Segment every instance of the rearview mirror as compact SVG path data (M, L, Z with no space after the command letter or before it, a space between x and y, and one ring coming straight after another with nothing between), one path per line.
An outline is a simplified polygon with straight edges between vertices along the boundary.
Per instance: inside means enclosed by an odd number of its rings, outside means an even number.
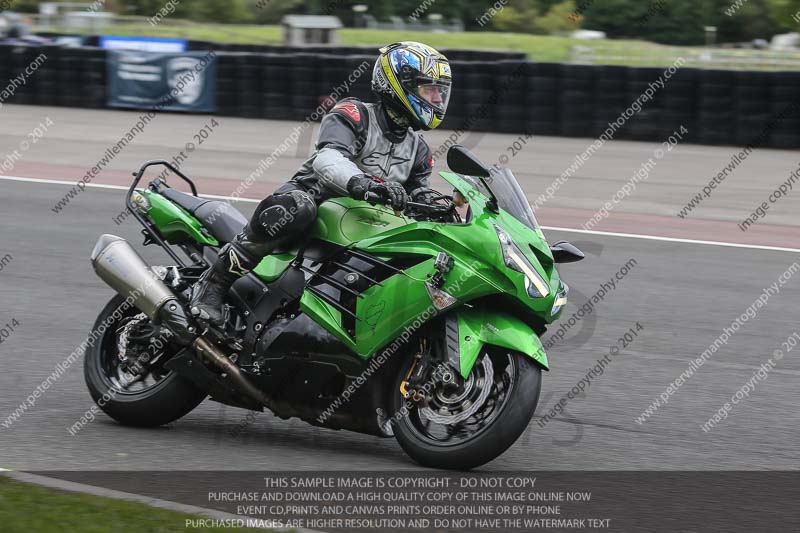
M460 145L454 145L448 150L447 157L447 164L450 170L459 174L470 176L486 178L491 175L489 168L485 165L473 154L466 148Z
M560 241L550 245L550 250L553 256L555 263L567 263L580 261L585 258L585 254L575 246L566 241Z

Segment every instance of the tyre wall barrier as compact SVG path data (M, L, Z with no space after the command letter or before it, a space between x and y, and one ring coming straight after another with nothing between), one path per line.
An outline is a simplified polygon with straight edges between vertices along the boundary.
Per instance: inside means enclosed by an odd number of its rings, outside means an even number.
M106 103L106 51L98 48L66 48L55 46L27 47L0 45L0 100L5 103L93 108L104 108Z
M683 126L689 133L683 136L690 142L706 144L749 145L782 148L800 148L800 72L723 71L680 68L661 87L654 85L664 73L663 68L581 65L530 62L520 59L467 60L454 59L451 64L455 84L443 129L597 138L614 123L614 139L661 141ZM375 56L362 54L342 55L304 51L272 53L240 51L218 53L217 108L218 115L285 120L303 120L320 107L327 110L333 102L349 95L371 101L370 79ZM106 51L98 48L23 47L0 45L0 102L94 108L106 106ZM14 81L42 53L47 58L22 85L12 87ZM649 86L654 88L653 98L643 102L642 96ZM633 113L631 106L638 100L642 108Z

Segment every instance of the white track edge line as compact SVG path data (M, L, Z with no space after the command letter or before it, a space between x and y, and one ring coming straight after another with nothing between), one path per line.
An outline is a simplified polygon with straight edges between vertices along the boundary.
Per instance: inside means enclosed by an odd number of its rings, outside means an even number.
M693 244L773 251L800 253L800 249L794 248L715 241L690 239L652 235L601 231L549 226L541 226L544 230L570 232L584 234L660 241ZM75 185L76 182L11 176L0 176L0 180L4 180L46 184ZM256 203L260 202L260 199L242 198L235 198L228 196L205 194L200 195L204 197L217 199ZM87 187L101 188L119 190L126 190L130 188L124 186L88 183Z
M553 231L561 231L585 234L620 237L641 239L662 241L682 243L708 245L739 248L743 248L785 252L800 253L800 249L794 248L726 242L722 241L712 241L660 236L600 231L548 226L542 226L542 229Z
M57 180L34 178L11 176L0 176L0 180L16 181L23 182L46 184L68 185L75 186L76 182ZM237 199L229 196L206 194L201 194L200 196L217 199L259 203L260 199L240 198ZM124 186L105 184L99 184L89 183L85 186L92 188L119 190L129 190L129 186Z

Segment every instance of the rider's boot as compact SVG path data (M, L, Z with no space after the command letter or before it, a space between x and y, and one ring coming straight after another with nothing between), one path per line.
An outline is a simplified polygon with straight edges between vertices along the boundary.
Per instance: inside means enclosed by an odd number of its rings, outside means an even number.
M298 189L293 185L287 184L259 204L250 222L232 242L221 249L218 259L203 275L195 286L190 304L190 311L195 316L217 326L225 325L222 309L225 296L233 283L239 278L250 272L261 260L264 256L293 239L299 237L310 225L316 217L316 205L312 197L307 193Z
M222 248L216 261L200 278L194 288L190 304L190 311L194 316L219 327L224 326L224 318L222 308L225 296L234 282L254 269L264 256L271 252L275 243L254 241L252 233L247 226L233 241Z

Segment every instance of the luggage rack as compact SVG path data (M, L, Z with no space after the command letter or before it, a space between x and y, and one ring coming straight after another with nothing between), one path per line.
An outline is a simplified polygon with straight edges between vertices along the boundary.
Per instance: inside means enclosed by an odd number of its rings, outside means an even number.
M167 168L183 180L189 185L193 196L197 197L198 195L196 186L192 180L171 163L165 160L149 160L142 165L137 172L133 172L134 180L127 193L125 203L128 210L144 228L143 233L145 237L145 245L154 243L159 244L178 265L183 268L187 268L188 265L175 252L169 244L165 241L156 227L148 220L138 212L132 202L133 195L145 172L149 167L158 166L163 166ZM195 264L190 266L200 266L206 263L201 254L187 249L183 246L179 246L187 254Z

